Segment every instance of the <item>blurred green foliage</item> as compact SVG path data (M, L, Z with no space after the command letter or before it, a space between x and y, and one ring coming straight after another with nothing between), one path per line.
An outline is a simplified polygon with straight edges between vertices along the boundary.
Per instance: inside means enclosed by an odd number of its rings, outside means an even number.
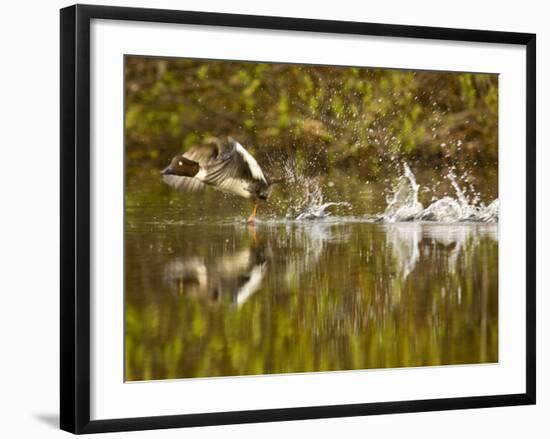
M263 164L291 157L309 174L330 172L333 168L354 170L363 175L379 177L387 164L400 160L437 169L456 164L496 170L498 155L498 76L493 74L454 73L366 68L197 60L127 56L125 60L125 138L128 164L130 168L160 168L175 154L210 136L232 135L250 149Z

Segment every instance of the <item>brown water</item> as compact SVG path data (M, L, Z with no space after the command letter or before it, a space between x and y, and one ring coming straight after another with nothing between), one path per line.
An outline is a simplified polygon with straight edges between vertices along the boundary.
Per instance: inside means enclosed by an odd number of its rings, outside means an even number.
M440 365L498 362L498 225L473 223L440 224L436 223L406 223L384 224L368 222L361 216L334 216L314 221L262 220L252 229L241 220L249 212L227 208L228 201L212 191L197 199L164 204L130 203L126 210L125 273L125 354L126 380L140 380Z

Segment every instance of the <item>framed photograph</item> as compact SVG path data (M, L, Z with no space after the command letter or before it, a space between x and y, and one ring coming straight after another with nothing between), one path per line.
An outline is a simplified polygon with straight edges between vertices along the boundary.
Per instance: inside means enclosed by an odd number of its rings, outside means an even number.
M535 404L535 38L533 34L195 12L76 5L61 10L61 428L74 433L86 433Z

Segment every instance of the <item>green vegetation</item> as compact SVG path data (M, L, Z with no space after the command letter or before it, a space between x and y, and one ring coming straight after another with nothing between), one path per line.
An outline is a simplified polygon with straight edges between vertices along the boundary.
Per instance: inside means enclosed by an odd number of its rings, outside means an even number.
M386 176L391 163L405 159L414 168L442 169L449 166L457 166L463 170L474 167L483 173L495 174L498 157L498 76L489 74L454 73L345 67L338 67L195 60L127 56L125 64L126 96L126 150L130 172L162 167L176 152L184 150L209 136L232 135L249 148L262 163L271 163L289 157L296 161L303 171L312 174L328 173L337 169L375 179Z

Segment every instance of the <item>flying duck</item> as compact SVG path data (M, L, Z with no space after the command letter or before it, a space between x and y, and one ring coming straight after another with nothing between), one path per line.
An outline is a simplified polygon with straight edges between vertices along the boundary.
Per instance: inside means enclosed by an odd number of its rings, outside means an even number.
M277 182L266 177L256 160L240 143L230 137L224 140L217 138L209 138L199 145L192 147L184 153L176 155L168 166L161 172L164 182L181 192L192 192L201 190L208 186L221 191L239 196L251 200L254 204L252 213L248 219L249 224L254 223L259 200L267 200L272 185Z

